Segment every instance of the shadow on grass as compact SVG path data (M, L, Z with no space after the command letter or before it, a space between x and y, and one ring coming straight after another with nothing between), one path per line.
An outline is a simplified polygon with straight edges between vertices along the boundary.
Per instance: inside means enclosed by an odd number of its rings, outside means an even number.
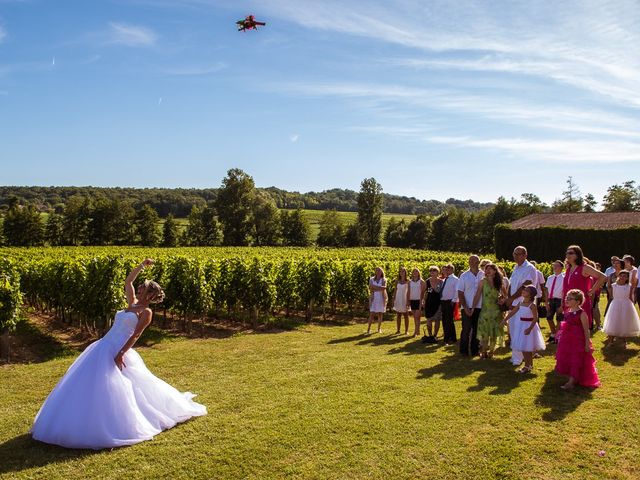
M421 337L409 337L409 339L413 338L414 339L400 346L392 348L386 353L391 354L396 354L413 355L431 353L441 348L452 352L452 353L457 351L457 344L447 345L441 342L433 344L423 343ZM408 339L404 336L404 340ZM465 356L460 358L466 358Z
M397 335L399 334L387 335L373 334L371 335L364 335L365 338L358 342L357 341L357 345L371 345L376 346L393 345L405 342L414 338L404 335Z
M616 342L610 345L602 347L601 351L604 361L614 366L623 366L631 359L639 354L640 352L637 348L623 348L622 341L618 340ZM630 339L628 342L630 347L631 344L638 345L638 339Z
M416 378L421 379L429 378L437 375L446 380L466 377L476 372L481 372L477 379L477 384L469 387L466 391L477 392L490 389L490 395L503 395L508 394L523 382L536 378L531 374L520 374L515 371L509 357L505 358L483 359L472 360L468 357L454 353L444 358L437 365L419 370Z
M542 419L549 422L559 421L563 419L572 412L576 410L583 402L592 398L592 389L581 387L577 387L571 390L566 391L560 388L567 381L567 377L559 375L552 370L546 373L545 382L535 400L535 404L539 406L548 409L542 413Z
M29 434L24 434L0 444L0 458L3 460L0 463L0 474L19 472L23 470L45 466L51 464L60 463L93 455L100 453L99 451L90 450L68 449L61 447L47 444L33 440Z
M29 321L22 321L17 324L16 330L10 337L12 353L12 362L19 363L36 363L45 362L63 356L77 354L76 350L60 341L53 336L43 331Z
M332 344L337 344L353 342L364 339L370 336L365 333L361 333L356 335L346 337L333 339L327 342L327 344L334 345Z

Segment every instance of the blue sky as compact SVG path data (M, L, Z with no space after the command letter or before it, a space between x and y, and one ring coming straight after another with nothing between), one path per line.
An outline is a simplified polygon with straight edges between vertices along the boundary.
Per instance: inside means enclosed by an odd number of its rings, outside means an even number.
M609 185L640 177L640 1L589 1L412 1L267 0L255 1L198 0L0 0L0 185L59 185L217 187L229 167L241 167L253 176L257 185L305 191L337 187L357 189L362 178L374 176L387 192L426 199L469 198L486 202L531 191L549 203L559 196L567 176L572 175L583 193L593 193L599 201ZM251 13L268 24L258 32L236 33L234 21Z

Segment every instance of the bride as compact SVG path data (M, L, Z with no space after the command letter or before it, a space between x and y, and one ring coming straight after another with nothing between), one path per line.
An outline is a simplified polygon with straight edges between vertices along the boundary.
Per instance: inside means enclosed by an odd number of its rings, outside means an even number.
M143 268L153 264L153 260L147 259L134 269L124 281L128 308L117 312L113 326L103 338L91 344L73 363L49 395L36 416L30 432L35 440L66 447L100 449L129 445L152 439L158 433L192 417L207 414L206 407L193 401L194 395L188 392L182 393L153 375L146 367L141 357L131 348L151 321L152 312L148 305L163 301L164 293L156 282L146 281L134 291L133 282Z

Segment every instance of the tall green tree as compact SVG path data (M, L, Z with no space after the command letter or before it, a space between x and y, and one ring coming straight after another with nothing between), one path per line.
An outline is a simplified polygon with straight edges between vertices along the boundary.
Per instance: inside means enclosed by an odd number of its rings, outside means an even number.
M640 187L636 187L635 181L628 181L621 185L616 184L608 188L603 200L603 210L607 212L613 212L636 211L640 210Z
M365 246L379 246L381 242L383 203L382 186L373 178L366 178L361 183L361 188L358 197L358 212L357 221L362 241Z
M88 225L91 218L91 204L89 198L78 195L73 195L66 202L63 213L63 233L65 245L81 245L87 242Z
M285 210L281 211L280 215L282 232L283 244L287 246L309 246L311 243L310 226L308 221L304 216L300 208L289 212Z
M195 205L193 205L187 219L187 226L183 233L182 244L188 246L204 246L205 232L202 220L202 208Z
M329 247L340 247L344 246L345 240L345 228L338 215L335 209L333 209L324 211L319 224L319 233L316 242L318 246Z
M5 241L8 246L35 246L43 244L44 236L43 226L40 214L33 205L24 206L14 205L6 213L2 224Z
M584 206L584 202L579 189L572 176L569 176L566 181L567 187L562 193L562 198L554 201L551 208L553 212L568 213L574 213L583 211Z
M394 216L389 221L384 233L384 240L386 245L390 247L409 247L409 242L407 236L408 232L408 228L404 219L398 221Z
M146 246L157 246L160 239L159 231L158 230L159 216L155 209L146 203L137 211L136 218L136 231L140 244Z
M248 245L252 231L252 206L255 193L255 185L252 177L240 169L235 168L228 171L226 176L223 180L216 199L216 208L219 220L222 224L223 240L223 245L234 245L243 246Z
M207 205L200 211L201 224L203 232L203 240L202 244L205 246L216 246L220 244L220 228L216 216L216 209L211 205Z
M51 213L48 217L45 228L45 239L47 243L51 246L59 246L64 244L64 229L64 219L62 215L55 213Z
M176 247L178 243L179 232L178 231L178 226L175 220L173 215L169 213L166 218L163 226L162 243L162 247Z
M408 224L405 236L407 246L418 249L427 249L430 235L432 218L426 215L419 215Z
M260 246L274 246L279 244L281 240L281 226L279 212L276 204L269 194L263 192L257 191L253 199L252 208L253 230L252 235L254 240L254 244Z
M590 193L586 195L585 195L583 199L583 211L586 212L595 212L595 209L597 205L597 201L596 201L594 196Z

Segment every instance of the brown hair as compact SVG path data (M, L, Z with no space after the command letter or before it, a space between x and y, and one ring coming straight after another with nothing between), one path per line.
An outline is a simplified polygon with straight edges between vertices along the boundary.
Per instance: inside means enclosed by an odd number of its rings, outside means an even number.
M628 284L630 280L630 273L628 270L624 270L624 269L619 272L618 273L618 277L621 275L626 275L627 277L627 282L624 284Z
M400 281L402 281L402 273L404 270L404 280L407 281L408 279L408 274L407 269L403 266L402 265L399 269L397 280Z
M576 245L571 245L566 249L568 250L572 250L574 251L576 255L576 259L575 261L576 265L583 265L584 263L584 257L583 252L580 246Z
M500 291L503 285L503 277L498 267L498 266L493 263L490 263L485 266L485 273L486 275L486 270L487 268L491 268L493 269L495 273L493 281L493 286L496 290Z
M528 285L524 288L523 293L526 291L530 294L532 302L533 301L535 301L536 297L538 292L535 286L531 285Z

